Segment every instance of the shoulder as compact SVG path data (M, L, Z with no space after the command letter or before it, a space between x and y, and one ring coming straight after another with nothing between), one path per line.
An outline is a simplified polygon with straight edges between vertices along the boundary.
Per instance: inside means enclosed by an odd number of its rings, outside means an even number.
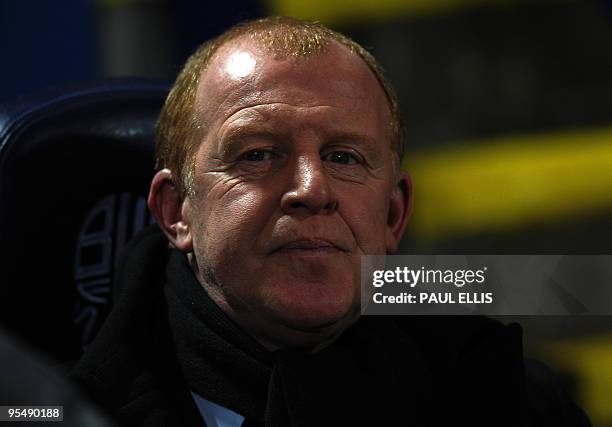
M524 357L522 343L523 329L518 323L504 324L494 319L481 316L402 316L393 318L393 322L415 342L428 366L437 387L443 387L449 395L454 396L456 407L477 405L482 411L490 413L491 419L513 410L519 423L519 416L527 424L542 426L591 426L588 417L573 401L557 377L544 363Z
M407 334L427 357L434 360L442 358L446 360L459 358L462 354L469 353L479 346L505 343L520 346L522 339L522 328L517 324L504 325L499 321L483 316L465 315L467 316L395 316L391 319L403 333Z

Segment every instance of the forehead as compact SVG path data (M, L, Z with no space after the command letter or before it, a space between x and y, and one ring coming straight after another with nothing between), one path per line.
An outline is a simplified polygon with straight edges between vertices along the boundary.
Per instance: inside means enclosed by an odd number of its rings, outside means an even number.
M386 97L375 76L362 59L348 48L331 39L322 51L300 56L281 56L258 45L257 41L245 36L224 44L215 54L201 77L197 97L197 106L199 115L206 126L218 124L243 109L259 105L274 104L285 104L295 107L306 107L327 106L346 113L347 117L366 115L386 130L391 120Z

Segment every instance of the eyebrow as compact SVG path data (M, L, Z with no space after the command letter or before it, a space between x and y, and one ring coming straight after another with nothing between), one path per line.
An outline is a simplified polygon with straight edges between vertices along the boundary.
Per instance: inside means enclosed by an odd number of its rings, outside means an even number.
M255 122L250 120L242 126L233 126L223 133L222 139L219 141L220 155L232 157L240 150L245 142L252 139L263 139L274 142L284 139L283 133L279 131L278 127L266 122ZM373 160L380 159L381 154L375 139L360 132L356 132L349 130L332 129L324 134L327 143L324 145L332 145L335 143L349 143L363 150L368 157ZM389 148L391 148L390 141Z
M252 123L244 126L236 126L223 133L222 137L219 141L220 154L225 157L235 155L242 147L244 142L253 139L279 140L279 135L273 131L271 126L259 123L255 124Z
M363 149L370 158L375 159L380 158L381 154L377 148L377 144L375 139L369 136L359 132L345 131L333 131L327 134L328 139L333 142L353 142L357 144L359 148ZM389 147L391 146L389 141Z

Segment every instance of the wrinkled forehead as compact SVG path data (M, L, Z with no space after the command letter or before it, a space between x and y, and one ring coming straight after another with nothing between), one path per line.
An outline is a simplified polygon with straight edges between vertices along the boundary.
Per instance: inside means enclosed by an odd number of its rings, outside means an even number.
M217 50L201 76L197 96L198 113L205 126L210 126L216 120L241 108L261 102L265 102L283 98L294 100L299 100L315 94L317 99L346 108L366 106L384 122L390 122L390 113L385 94L378 81L365 62L347 47L334 40L321 41L318 45L299 45L293 50L280 50L274 46L262 45L262 41L245 35L226 43Z

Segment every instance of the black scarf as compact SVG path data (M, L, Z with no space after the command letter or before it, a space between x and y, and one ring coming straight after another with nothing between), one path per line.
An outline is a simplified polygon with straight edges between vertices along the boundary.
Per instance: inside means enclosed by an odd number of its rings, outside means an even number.
M478 359L465 361L466 372L454 372L445 359L456 361L457 353L431 354L427 362L424 358L426 351L441 351L457 337L448 337L442 346L418 346L393 318L362 317L330 346L315 354L292 351L269 352L239 328L219 309L196 279L183 254L174 251L168 265L166 295L171 329L180 365L190 388L197 393L246 417L245 425L272 427L441 425L458 417L474 425L482 419L482 425L519 425L523 397L520 347L511 336L502 334L489 341L482 351L473 353ZM404 318L407 327L421 328L413 334L421 337L421 341L438 341L423 330L424 325L436 326L436 320L411 321ZM432 359L438 367L435 373L430 370ZM430 333L445 335L445 330ZM479 389L484 383L489 389Z
M527 409L520 328L517 324L505 326L486 318L471 316L447 317L428 316L362 317L329 347L313 355L292 351L268 352L227 318L211 300L197 281L184 255L168 248L167 241L157 227L151 227L129 244L114 285L120 294L109 318L70 375L97 403L127 426L201 426L202 422L189 390L245 416L245 425L270 427L319 426L417 426L424 425L521 426ZM560 411L546 411L547 417Z

